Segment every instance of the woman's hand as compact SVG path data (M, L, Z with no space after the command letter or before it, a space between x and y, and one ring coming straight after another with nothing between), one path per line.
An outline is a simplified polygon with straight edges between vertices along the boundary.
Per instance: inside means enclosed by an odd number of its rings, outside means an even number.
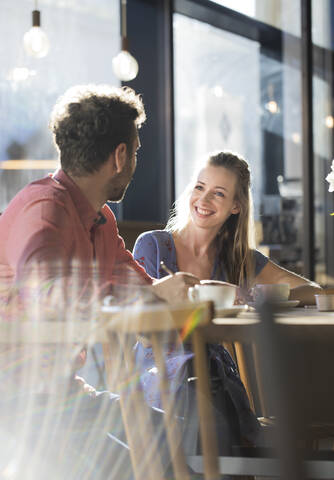
M313 284L309 283L311 284L301 285L291 289L290 292L289 300L299 300L300 302L299 306L312 305L316 304L314 295L322 293L322 288L318 285L314 283Z
M86 382L83 378L77 375L76 374L74 379L77 387L79 391L82 391L92 396L96 396L96 392L95 388L87 383Z
M155 294L169 303L174 303L181 302L187 300L188 296L188 289L197 284L201 281L195 276L189 273L181 272L177 272L176 274L170 275L159 280L153 282L152 289Z

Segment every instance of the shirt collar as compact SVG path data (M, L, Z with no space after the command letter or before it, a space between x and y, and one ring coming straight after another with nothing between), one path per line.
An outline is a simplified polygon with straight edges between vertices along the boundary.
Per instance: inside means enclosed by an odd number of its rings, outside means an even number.
M52 178L61 185L64 186L70 195L76 207L79 216L83 224L89 232L94 225L98 226L102 224L106 223L106 219L101 212L96 212L86 197L75 183L62 169L58 169L52 174Z

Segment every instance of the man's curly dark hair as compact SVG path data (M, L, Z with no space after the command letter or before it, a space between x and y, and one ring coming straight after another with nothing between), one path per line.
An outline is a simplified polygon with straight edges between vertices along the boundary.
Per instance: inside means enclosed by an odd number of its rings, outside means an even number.
M145 111L141 97L128 87L113 87L106 85L81 85L70 88L57 102L51 114L50 127L54 136L54 140L60 152L60 161L63 170L75 176L83 176L97 171L119 144L124 142L127 146L129 154L131 156L136 131L146 119Z

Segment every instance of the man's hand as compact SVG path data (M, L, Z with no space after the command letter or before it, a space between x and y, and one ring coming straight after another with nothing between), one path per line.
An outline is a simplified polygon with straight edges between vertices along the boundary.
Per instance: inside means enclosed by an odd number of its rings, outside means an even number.
M178 272L173 275L170 275L154 282L152 286L152 289L155 294L169 303L174 303L181 302L188 299L188 289L196 284L200 283L200 280L195 276L191 274L182 272Z

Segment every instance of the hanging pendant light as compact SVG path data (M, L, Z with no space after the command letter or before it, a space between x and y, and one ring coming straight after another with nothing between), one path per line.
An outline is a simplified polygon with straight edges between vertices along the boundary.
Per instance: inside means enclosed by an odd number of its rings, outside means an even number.
M273 84L269 84L267 88L269 100L268 101L265 105L265 108L273 115L280 113L280 109L278 104L276 100L275 99L274 90L274 86Z
M24 34L23 41L24 48L27 54L34 57L39 58L46 56L49 50L49 42L46 34L41 28L41 16L40 12L37 8L37 0L35 2L35 8L32 12L32 28Z
M139 68L138 63L134 57L130 54L129 49L127 34L127 17L126 12L127 4L127 0L122 0L121 7L121 27L122 43L121 52L116 55L112 60L112 65L113 71L117 78L122 81L128 81L133 80L137 76Z

